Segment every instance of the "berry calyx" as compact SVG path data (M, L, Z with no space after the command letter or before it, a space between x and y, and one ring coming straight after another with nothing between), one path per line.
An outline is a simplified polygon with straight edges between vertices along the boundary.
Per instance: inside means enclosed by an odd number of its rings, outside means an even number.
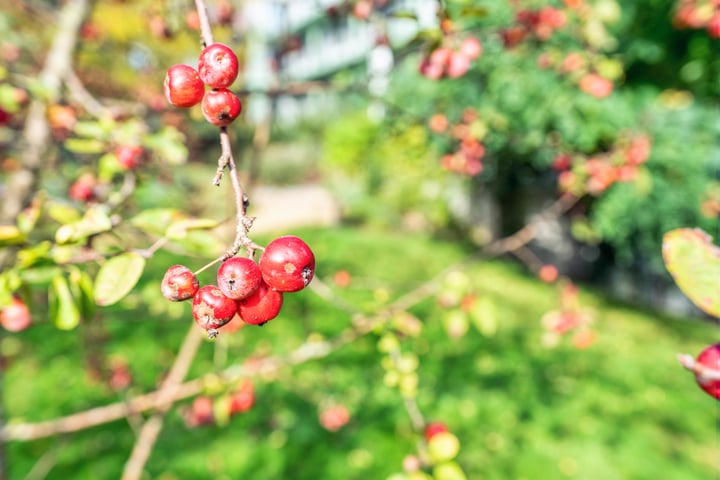
M186 300L194 297L199 288L199 281L192 271L188 268L182 265L174 265L167 270L161 284L161 291L164 297L171 301L177 302Z
M179 64L171 67L167 73L164 82L164 94L169 103L175 106L186 108L194 106L202 101L205 89L205 86L198 73L193 67L183 64Z
M26 304L19 298L13 297L12 302L7 306L0 310L0 325L9 332L18 332L24 330L30 326L31 322L31 317L30 312Z
M229 125L238 117L242 110L242 104L239 98L234 94L225 88L216 88L205 93L201 105L202 112L206 120L212 124L220 127Z
M262 276L259 267L252 259L243 257L232 257L223 262L218 270L217 277L218 286L225 296L234 300L240 300L249 296L258 289L262 281Z
M249 324L256 325L261 325L275 318L279 313L281 309L283 301L283 294L280 292L269 287L265 282L261 282L260 286L253 294L246 298L237 302L237 307L238 313L243 321Z
M315 270L315 258L313 252L303 240L295 236L289 235L275 239L268 244L259 261L259 265L264 281L272 288L281 292L295 292L301 290L307 286L313 278Z
M231 48L221 43L214 43L204 48L200 55L198 63L198 72L201 79L205 84L213 88L222 88L230 86L238 76L239 68L238 59Z
M216 285L208 285L200 288L193 298L192 311L195 322L202 328L206 330L209 338L214 338L218 333L217 329L229 322L237 312L237 306L235 301L225 296Z

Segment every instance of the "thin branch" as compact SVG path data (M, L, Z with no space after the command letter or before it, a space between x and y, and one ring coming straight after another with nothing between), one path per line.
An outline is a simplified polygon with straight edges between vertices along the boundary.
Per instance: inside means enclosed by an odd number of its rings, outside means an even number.
M185 378L203 338L200 330L193 323L189 330L172 367L161 388L158 392L156 410L150 419L146 421L141 429L130 456L125 465L122 477L123 480L135 480L141 478L145 465L151 454L154 445L162 429L164 416L167 411L173 403L173 399L179 386Z

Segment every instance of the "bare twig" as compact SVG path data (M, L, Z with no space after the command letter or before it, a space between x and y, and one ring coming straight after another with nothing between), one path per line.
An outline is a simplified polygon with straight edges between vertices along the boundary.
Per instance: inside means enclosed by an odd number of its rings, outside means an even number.
M141 478L145 465L151 454L154 445L162 428L164 416L171 405L177 390L187 373L203 338L200 330L193 324L190 328L170 371L157 395L156 411L144 424L139 434L129 458L125 465L122 477L123 480L135 480Z

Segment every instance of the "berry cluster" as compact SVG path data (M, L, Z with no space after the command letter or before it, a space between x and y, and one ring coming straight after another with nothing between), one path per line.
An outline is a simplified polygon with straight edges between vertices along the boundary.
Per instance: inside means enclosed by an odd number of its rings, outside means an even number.
M195 322L208 333L209 338L214 338L218 333L218 329L231 321L236 314L247 324L262 325L275 318L280 312L283 302L283 294L301 290L307 286L313 278L315 269L315 256L306 243L298 237L289 235L277 238L267 245L258 263L251 258L239 257L231 257L223 262L217 271L217 285L206 285L201 287L195 274L182 264L169 267L160 286L163 296L172 301L182 301L192 299L192 311Z
M482 53L482 44L476 37L466 37L455 49L450 45L444 45L435 49L427 56L422 60L419 69L420 73L428 78L436 80L446 76L450 78L459 78L466 74L474 60L478 58Z
M627 134L619 137L615 144L608 152L594 155L590 158L579 156L572 157L566 154L558 154L553 161L553 168L559 172L558 181L561 190L576 195L587 193L598 195L605 191L616 182L628 182L636 180L640 173L640 166L646 162L650 156L652 143L650 138L645 134Z
M705 29L711 38L720 38L720 3L716 0L678 0L673 20L674 25L678 28Z
M541 41L545 41L552 37L555 32L567 24L567 15L565 11L551 6L544 6L538 10L526 9L517 10L515 17L515 24L501 32L501 36L506 47L510 48L515 46L524 40L529 37L533 37Z
M242 104L239 98L228 89L238 76L239 68L238 59L232 49L222 43L213 43L202 50L199 58L197 70L191 66L184 64L173 65L168 71L164 81L164 92L168 102L177 107L188 108L201 103L202 112L206 120L212 124L220 127L228 125L234 121L242 111ZM206 86L211 88L206 91Z
M446 170L472 177L479 175L483 169L483 158L486 152L485 146L482 142L487 132L487 126L474 109L468 107L462 112L462 122L451 126L446 116L440 113L434 115L430 118L429 127L435 134L444 134L448 132L454 146L454 152L443 155L441 165Z

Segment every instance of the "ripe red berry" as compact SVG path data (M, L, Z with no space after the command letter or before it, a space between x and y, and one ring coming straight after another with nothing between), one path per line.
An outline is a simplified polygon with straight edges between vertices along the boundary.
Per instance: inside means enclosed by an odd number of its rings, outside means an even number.
M429 441L432 437L439 433L449 431L447 426L444 423L435 421L437 422L431 422L426 425L424 432L425 439Z
M679 357L680 362L694 373L698 385L707 393L720 401L720 343L706 347L695 359L688 355L683 355Z
M254 388L252 382L246 379L230 397L229 411L230 415L245 412L251 409L255 402Z
M171 301L183 301L194 297L199 288L199 281L190 269L181 265L174 265L167 270L161 284L161 291L164 297Z
M14 297L10 305L7 306L0 310L0 325L7 330L13 332L18 332L24 330L30 326L31 322L31 317L30 312L26 304L21 299Z
M229 322L237 312L237 306L235 301L225 296L216 285L208 285L200 288L193 298L192 312L196 323L202 328L208 331L208 338L213 338L218 334L217 329Z
M82 174L70 187L68 194L71 199L81 202L88 202L95 199L95 189L97 185L97 181L93 174L89 173Z
M242 104L239 98L234 94L225 88L220 88L207 91L202 100L201 108L203 114L207 121L214 125L222 127L228 125L234 121L242 111Z
M460 46L459 50L466 56L471 60L478 58L482 53L482 44L477 38L473 37L468 37L463 40Z
M203 98L205 87L197 71L192 66L181 64L171 66L167 73L164 82L164 91L166 99L173 105L179 107L191 107L201 102Z
M260 286L253 294L246 298L237 302L238 313L243 321L249 324L256 325L261 325L275 318L279 313L281 309L283 301L283 294L269 287L265 282L261 282Z
M143 147L136 145L120 145L115 150L115 155L120 165L126 170L131 170L137 167L140 163L143 153Z
M228 259L222 264L218 270L217 277L218 286L224 295L234 300L240 300L247 297L256 291L262 281L262 276L259 267L252 259L243 257L234 257Z
M307 244L296 236L288 235L276 239L268 244L259 261L259 266L264 280L271 288L283 292L293 292L301 290L307 286L313 278L315 270L315 256Z
M220 43L215 43L206 47L200 54L198 65L198 72L200 77L205 84L213 88L224 88L230 86L236 79L239 71L238 58L230 47Z

